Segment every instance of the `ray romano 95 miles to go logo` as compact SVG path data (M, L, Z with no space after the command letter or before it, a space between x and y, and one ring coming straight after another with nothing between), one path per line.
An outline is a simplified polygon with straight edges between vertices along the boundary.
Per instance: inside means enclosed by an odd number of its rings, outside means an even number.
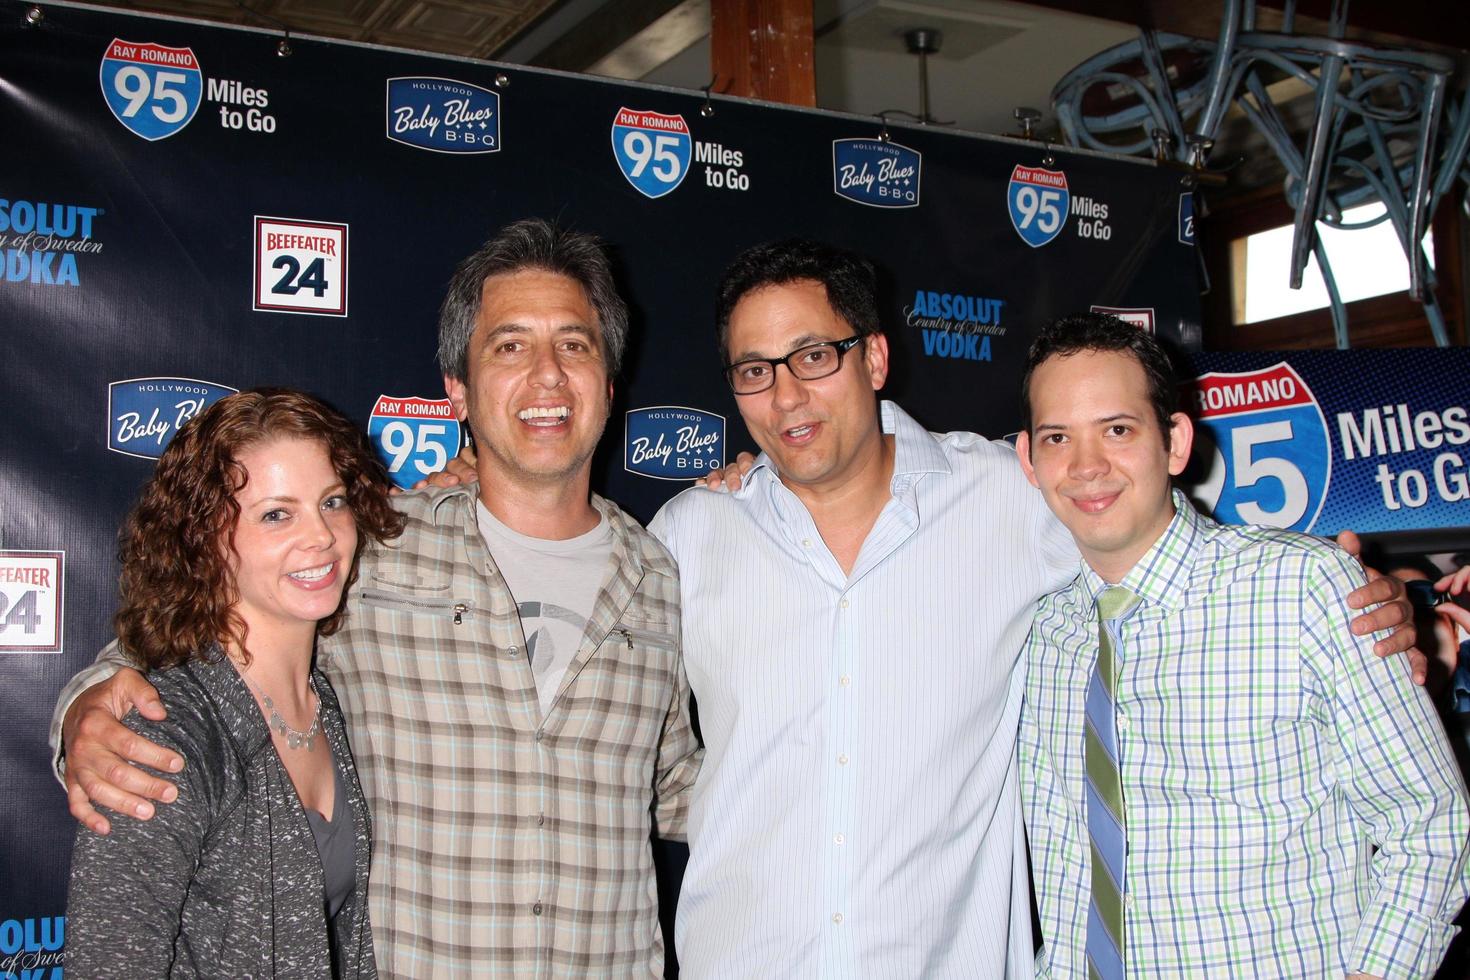
M626 416L625 469L630 472L657 479L686 480L698 478L724 466L725 417L682 406L655 406L628 411Z

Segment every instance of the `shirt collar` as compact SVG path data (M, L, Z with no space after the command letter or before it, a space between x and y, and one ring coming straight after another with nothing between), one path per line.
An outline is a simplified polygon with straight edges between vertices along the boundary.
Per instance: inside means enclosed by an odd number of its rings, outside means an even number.
M1206 534L1214 522L1198 513L1182 491L1174 488L1172 495L1176 513L1164 532L1138 563L1117 584L1128 589L1145 601L1169 610L1182 603L1187 582L1197 559ZM1084 560L1080 581L1087 594L1095 599L1108 585Z
M474 529L476 538L480 536L477 522L478 480L434 490L435 497L429 505L431 519L435 526L458 523ZM596 493L591 493L590 498L591 504L607 521L615 543L615 549L625 563L633 567L634 574L641 575L644 569L638 548L634 546L634 534L625 515L618 507ZM459 503L445 506L451 500Z
M951 467L938 440L894 402L882 399L879 404L881 431L895 436L895 459L891 487L896 492L900 487L911 485L922 473L951 473ZM773 462L764 451L757 457L750 471L743 480L742 492L761 481L780 480Z
M435 496L429 506L431 518L435 525L441 525L459 519L453 508L445 509L446 502L452 500L466 500L459 506L467 507L470 514L474 515L474 506L478 496L478 481L473 481L446 488L429 490Z

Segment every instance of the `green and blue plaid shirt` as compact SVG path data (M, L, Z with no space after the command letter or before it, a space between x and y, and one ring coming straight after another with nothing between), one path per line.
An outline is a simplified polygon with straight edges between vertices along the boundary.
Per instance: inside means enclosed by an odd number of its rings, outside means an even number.
M1176 491L1177 514L1160 540L1120 583L1142 597L1141 607L1119 625L1117 726L1127 821L1125 960L1129 977L1330 977L1360 971L1385 978L1432 975L1455 932L1452 922L1470 890L1470 827L1463 785L1428 697L1412 684L1403 658L1377 659L1372 636L1352 636L1344 597L1364 578L1356 563L1332 545L1310 537L1258 527L1221 526L1202 516ZM1086 565L1072 585L1042 600L1028 644L1028 672L1020 742L1022 785L1044 941L1037 974L1057 978L1086 977L1084 953L1090 870L1084 799L1084 699L1099 644L1095 600L1105 583Z

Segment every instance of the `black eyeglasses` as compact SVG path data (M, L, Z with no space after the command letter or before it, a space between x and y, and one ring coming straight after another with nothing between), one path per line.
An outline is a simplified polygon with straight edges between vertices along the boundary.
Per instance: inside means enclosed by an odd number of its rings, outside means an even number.
M795 378L806 382L833 375L840 367L843 356L864 338L860 335L836 341L818 343L802 347L779 359L751 358L734 363L725 369L724 374L733 392L737 395L755 394L773 386L777 366L784 364Z

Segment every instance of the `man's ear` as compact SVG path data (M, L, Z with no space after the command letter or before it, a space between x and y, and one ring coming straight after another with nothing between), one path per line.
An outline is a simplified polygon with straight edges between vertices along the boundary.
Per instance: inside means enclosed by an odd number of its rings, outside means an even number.
M461 422L468 421L467 390L464 382L446 374L443 379L446 394L452 405L457 419Z
M1169 458L1168 471L1171 476L1179 476L1186 468L1190 459L1194 432L1192 421L1188 415L1181 412L1170 416L1171 427L1168 452Z
M1018 459L1024 474L1033 487L1039 487L1031 459L1031 445L1029 432L1023 430L1017 435L1016 448Z
M880 390L887 381L889 350L886 337L881 332L868 335L863 344L864 356L872 382L875 391Z

